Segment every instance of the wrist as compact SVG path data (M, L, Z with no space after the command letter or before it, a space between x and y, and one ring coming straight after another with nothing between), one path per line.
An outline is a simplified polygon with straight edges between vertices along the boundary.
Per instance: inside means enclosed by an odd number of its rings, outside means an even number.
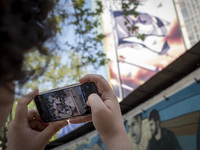
M131 144L130 144L127 133L126 132L126 131L119 133L108 136L101 137L101 138L105 145L106 149L107 150L121 150L123 149L128 150L132 150Z

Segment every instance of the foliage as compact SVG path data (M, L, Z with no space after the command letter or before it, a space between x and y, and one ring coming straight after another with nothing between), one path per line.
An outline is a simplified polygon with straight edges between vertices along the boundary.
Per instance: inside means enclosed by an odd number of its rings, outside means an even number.
M130 32L128 33L130 37L131 35L137 37L139 39L144 40L145 38L145 34L140 34L138 31L137 33L138 29L138 26L137 26L131 22L128 18L129 15L134 15L136 17L139 15L136 10L138 8L139 4L140 4L138 0L133 0L125 1L127 0L122 0L122 10L124 11L124 15L125 21L124 23L127 28L128 31Z
M105 35L98 31L98 27L101 26L101 14L103 11L103 7L101 1L96 1L96 3L98 7L93 11L92 12L91 8L86 7L86 1L82 0L83 1L79 1L79 3L75 3L73 6L74 10L73 18L69 25L74 25L76 38L77 39L75 44L71 44L68 42L66 42L67 48L77 53L81 53L82 54L81 59L81 64L80 64L75 67L79 68L83 66L91 65L91 64L96 68L97 68L104 65L109 61L106 57L106 54L102 51L103 41Z
M7 122L3 128L1 129L0 136L0 147L3 149L1 150L7 149L7 139L8 125L11 119L11 115L10 114Z
M74 54L71 50L68 54L68 58L69 56L70 60L66 59L62 59L56 52L56 54L52 53L50 55L46 56L42 55L36 51L35 52L29 53L26 56L24 67L27 70L35 70L34 81L33 83L32 80L31 80L26 83L26 87L29 88L34 88L38 87L38 85L46 84L46 83L50 85L50 88L54 88L62 86L69 84L74 81L78 82L77 81L82 75L87 73L85 67L76 69L75 66L79 64L81 60L80 59L81 56L78 54ZM38 76L39 72L43 72L43 76ZM42 88L43 90L47 90L47 88ZM62 83L65 82L64 84Z

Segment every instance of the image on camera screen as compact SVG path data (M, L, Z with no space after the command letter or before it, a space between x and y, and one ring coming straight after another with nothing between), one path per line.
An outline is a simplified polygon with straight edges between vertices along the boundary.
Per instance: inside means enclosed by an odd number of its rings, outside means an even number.
M77 87L74 87L53 92L44 94L38 96L38 99L40 103L40 107L41 112L40 114L43 121L47 122L65 119L72 117L81 115L88 114L90 109L89 108L86 104L86 102L80 86L75 86Z

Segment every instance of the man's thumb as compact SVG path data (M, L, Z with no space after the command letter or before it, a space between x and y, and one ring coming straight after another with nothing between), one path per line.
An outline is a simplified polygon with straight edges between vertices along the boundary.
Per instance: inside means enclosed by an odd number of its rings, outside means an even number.
M91 107L92 113L98 112L103 110L107 109L107 108L102 99L96 94L91 94L88 98L87 104Z
M40 136L43 136L43 139L50 140L53 135L55 134L61 129L67 125L68 125L68 121L64 120L63 121L59 121L51 123L43 130L43 134Z

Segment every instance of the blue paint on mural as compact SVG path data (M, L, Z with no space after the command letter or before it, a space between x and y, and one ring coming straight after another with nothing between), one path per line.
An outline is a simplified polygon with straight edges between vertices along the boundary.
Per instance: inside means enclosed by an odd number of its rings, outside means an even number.
M196 150L196 135L189 135L187 136L183 136L177 137L177 139L179 142L182 148L182 150Z
M155 109L159 111L161 117L161 121L167 120L176 117L193 112L198 111L200 110L200 85L196 83L194 83L189 86L171 96L170 96L168 100L162 99L164 100L148 109L142 114L143 118L144 119L148 117L149 111L152 111L150 110Z
M60 138L64 136L74 130L80 127L86 123L81 123L83 124L70 124L67 126L66 126L59 131L61 132L59 132L57 137Z

